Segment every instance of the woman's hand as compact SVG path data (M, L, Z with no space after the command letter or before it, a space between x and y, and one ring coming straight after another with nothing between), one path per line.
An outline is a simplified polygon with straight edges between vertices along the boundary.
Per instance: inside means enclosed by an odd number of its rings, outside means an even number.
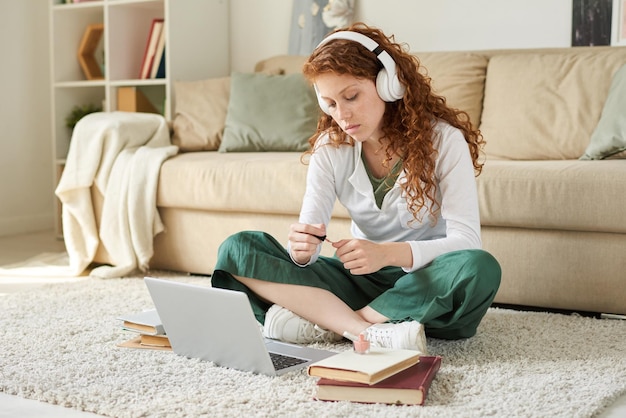
M290 226L290 231L288 235L288 239L290 243L291 257L299 264L307 264L317 250L318 245L323 241L318 237L324 237L326 234L326 228L324 224L305 224L295 223Z
M373 273L387 266L411 267L413 259L411 249L409 244L404 242L376 243L370 241L357 239L352 239L348 240L341 240L333 243L338 257L342 262L345 268L353 274L358 275Z

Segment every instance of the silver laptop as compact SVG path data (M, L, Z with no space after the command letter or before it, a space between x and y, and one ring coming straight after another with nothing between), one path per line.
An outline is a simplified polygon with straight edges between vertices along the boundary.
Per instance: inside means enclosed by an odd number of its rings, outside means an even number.
M311 348L264 338L254 315L246 294L238 291L194 285L148 277L144 279L173 350L178 355L210 361L220 366L274 376L305 367L311 363L336 354L330 351Z

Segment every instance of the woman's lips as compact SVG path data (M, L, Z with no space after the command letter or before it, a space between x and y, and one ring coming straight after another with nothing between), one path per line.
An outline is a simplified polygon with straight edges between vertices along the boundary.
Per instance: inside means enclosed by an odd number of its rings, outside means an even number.
M349 134L350 134L352 133L358 129L359 125L346 125L346 127L344 129L345 132Z

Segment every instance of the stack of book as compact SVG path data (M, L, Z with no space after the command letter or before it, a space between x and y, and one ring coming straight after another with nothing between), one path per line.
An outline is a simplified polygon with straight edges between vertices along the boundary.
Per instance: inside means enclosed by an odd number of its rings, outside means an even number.
M366 354L359 354L353 351L346 351L313 364L308 367L307 371L310 376L321 378L317 380L315 399L329 401L348 401L366 403L380 403L406 405L423 405L425 401L429 388L441 364L441 356L420 356L416 351L373 348Z
M163 18L155 18L152 22L146 43L139 76L139 79L144 79L165 78L165 38L166 32Z
M146 348L166 350L171 350L171 346L164 329L156 309L120 316L118 319L122 321L122 329L133 332L136 334L133 338L120 344L121 347L136 348Z

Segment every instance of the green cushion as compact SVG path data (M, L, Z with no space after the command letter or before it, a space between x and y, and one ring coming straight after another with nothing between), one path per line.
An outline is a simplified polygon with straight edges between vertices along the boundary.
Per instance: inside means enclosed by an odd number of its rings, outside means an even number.
M626 150L626 65L624 65L614 75L604 107L599 121L591 136L590 143L587 147L584 155L579 158L582 160L598 160L607 158Z
M219 152L296 151L305 151L308 147L308 138L315 133L319 111L315 94L313 89L301 74L278 75L233 73L231 77L231 89L223 137L219 148Z

